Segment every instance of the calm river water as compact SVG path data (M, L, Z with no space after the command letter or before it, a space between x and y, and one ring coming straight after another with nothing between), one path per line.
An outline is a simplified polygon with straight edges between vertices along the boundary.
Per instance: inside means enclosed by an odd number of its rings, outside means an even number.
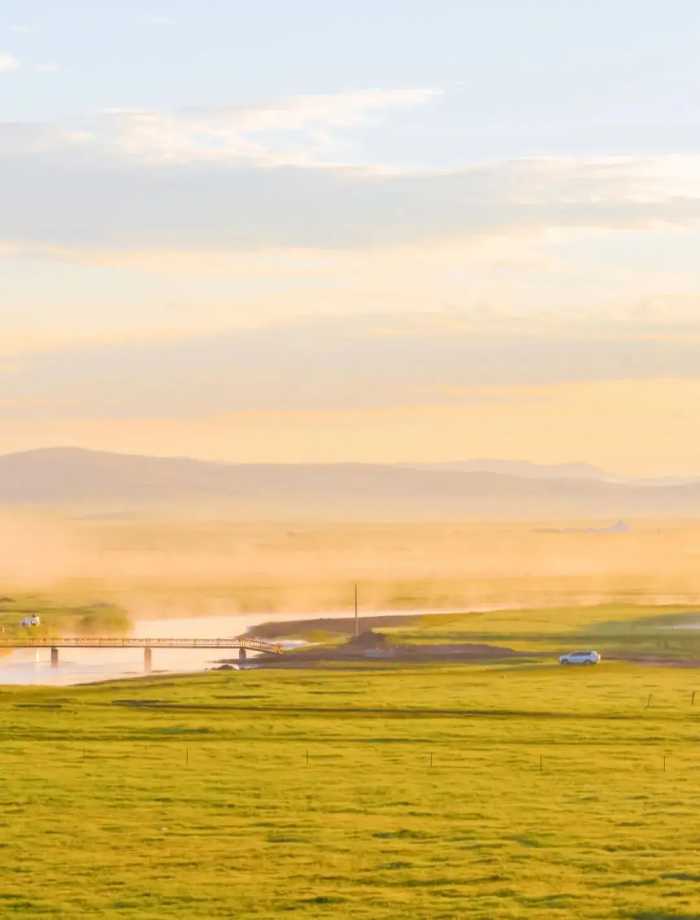
M50 649L19 649L0 657L0 684L22 684L67 685L121 678L143 676L143 649L59 649L59 668L50 667ZM226 638L238 636L260 623L268 621L293 621L318 617L329 618L342 618L351 615L348 611L329 612L328 611L284 614L259 613L135 620L131 635L140 638ZM216 666L220 658L237 658L237 651L165 649L153 648L152 673L196 672ZM442 611L378 610L367 615L425 613Z

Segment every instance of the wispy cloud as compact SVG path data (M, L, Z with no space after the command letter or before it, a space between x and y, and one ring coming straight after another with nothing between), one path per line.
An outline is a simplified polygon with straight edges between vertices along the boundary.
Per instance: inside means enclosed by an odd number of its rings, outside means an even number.
M109 133L90 124L67 130L38 125L0 125L0 159L6 161L0 174L0 239L94 248L222 250L383 247L450 239L534 233L566 234L561 247L578 243L571 236L576 228L597 234L642 231L648 234L697 226L700 221L700 157L648 159L608 158L535 159L487 163L447 173L390 174L370 169L308 165L284 165L284 152L275 147L267 159L258 147L246 158L232 158L231 147L253 141L232 140L228 156L201 160L201 147L190 161L190 142L177 133L167 150L180 149L182 159L143 158L144 150L159 149L163 142L160 120L151 140L149 119L132 118L142 126L126 140L120 128ZM340 121L360 117L352 106L322 117ZM318 118L302 106L303 113L283 111L288 122ZM273 116L257 111L244 115L257 127ZM617 271L613 252L607 272Z
M114 417L186 417L240 411L304 411L360 409L423 405L454 405L501 399L513 388L547 387L576 382L669 379L698 382L696 340L649 341L630 325L624 335L612 336L591 326L553 336L540 333L522 337L515 329L496 336L458 328L444 329L426 317L423 323L407 323L399 317L320 319L225 334L66 347L13 357L13 374L4 381L4 397L45 406L49 415L53 399L77 413L104 414ZM382 322L395 325L392 335L373 335L373 327ZM162 381L177 381L177 399L173 401L172 386L163 386Z
M373 163L371 157L360 154L348 155L348 139L358 127L387 119L395 112L426 105L440 95L439 89L375 89L331 94L299 95L264 104L194 109L170 112L128 107L110 107L99 116L84 120L78 125L41 125L41 132L47 140L52 136L55 155L60 156L69 137L83 136L86 151L96 162L116 159L131 163L186 166L200 164L271 167L287 166L332 168L354 166L381 172L384 164ZM28 134L39 126L0 123L0 135ZM50 62L37 68L46 72L58 69ZM6 70L14 59L6 58ZM0 144L0 157L7 150Z
M8 52L0 52L0 73L5 73L18 70L20 66L20 62L15 56Z
M153 162L249 161L265 165L338 165L335 132L346 131L380 114L427 104L440 93L436 89L376 89L332 94L300 95L263 105L194 110L170 113L138 110L112 110L106 113L110 119L102 125L109 143L124 154Z

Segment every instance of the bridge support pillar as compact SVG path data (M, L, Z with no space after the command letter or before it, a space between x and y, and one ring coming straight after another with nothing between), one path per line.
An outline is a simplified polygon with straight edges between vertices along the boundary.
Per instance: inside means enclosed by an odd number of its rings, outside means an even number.
M152 669L152 649L149 647L144 647L144 673L150 673Z
M240 648L239 649L239 662L240 664L244 664L246 662L247 658L247 652L246 648L242 647Z
M56 669L59 665L59 650L55 647L51 647L51 667Z

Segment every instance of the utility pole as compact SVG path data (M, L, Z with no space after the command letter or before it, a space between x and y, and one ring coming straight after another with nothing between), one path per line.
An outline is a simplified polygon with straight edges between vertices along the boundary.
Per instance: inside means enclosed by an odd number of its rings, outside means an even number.
M357 638L359 635L359 629L358 606L358 587L356 582L354 588L354 636Z

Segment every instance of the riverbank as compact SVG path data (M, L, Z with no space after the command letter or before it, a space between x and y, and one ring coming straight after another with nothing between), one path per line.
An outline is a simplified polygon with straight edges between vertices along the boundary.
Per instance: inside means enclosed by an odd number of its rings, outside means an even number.
M455 615L444 613L385 614L355 618L346 616L312 618L308 619L264 622L254 627L255 637L276 641L298 641L309 644L292 649L282 656L260 655L258 661L267 668L300 668L320 663L347 662L365 660L401 662L436 661L489 661L527 656L512 649L479 643L460 643L402 644L389 638L394 630L411 625L428 624L441 617Z
M272 621L256 625L256 635L278 641L288 639L302 640L309 644L276 661L264 656L260 661L267 667L301 667L305 665L367 659L390 660L396 662L460 660L472 662L505 659L555 660L559 655L577 648L596 648L608 660L633 661L642 664L700 667L700 631L695 627L700 619L697 607L614 604L548 608L475 610L471 612L363 617L358 620L359 636L355 636L355 618L289 620L283 624Z
M0 685L19 684L61 685L65 686L116 679L142 677L144 672L143 652L139 650L117 649L72 649L61 652L59 668L51 668L48 650L22 649L0 655ZM112 627L107 617L102 630L95 630L102 635L128 635L155 639L186 638L218 639L236 637L247 633L257 637L260 624L269 621L269 612L251 612L196 616L135 619L126 630L111 632ZM222 663L219 654L211 650L158 648L153 650L152 665L154 673L182 674L208 670ZM48 635L57 635L65 628L70 635L76 620L65 621L62 616L52 618L50 614L42 618L41 630ZM298 614L275 614L274 626L282 632L295 631ZM322 617L326 639L336 619L343 624L347 621L346 613L342 611ZM384 622L393 620L391 615L376 618ZM47 606L42 611L51 609Z

